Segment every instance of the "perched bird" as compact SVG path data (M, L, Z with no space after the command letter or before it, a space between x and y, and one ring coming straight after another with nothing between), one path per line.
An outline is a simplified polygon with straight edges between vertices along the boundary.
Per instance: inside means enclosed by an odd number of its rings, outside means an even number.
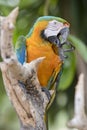
M63 45L65 44L69 45L67 43L67 39L69 32L69 28L70 24L65 20L61 18L52 16L45 16L38 18L34 25L31 29L26 37L22 36L19 39L16 45L16 53L19 61L22 65L25 62L30 62L35 59L41 57L45 57L45 59L39 64L37 74L39 81L42 87L43 87L51 89L58 85L59 74L61 71L62 66L63 64L63 60L66 56L65 57L64 52L73 50L73 47L70 43L70 49L66 50L63 49Z

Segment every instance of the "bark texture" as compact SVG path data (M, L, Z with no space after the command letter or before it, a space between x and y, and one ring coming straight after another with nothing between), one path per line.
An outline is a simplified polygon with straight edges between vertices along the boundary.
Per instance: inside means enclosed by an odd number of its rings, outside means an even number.
M0 16L0 48L1 56L3 60L4 61L0 63L0 66L2 73L4 83L7 94L15 109L19 118L20 122L21 130L47 130L46 121L45 123L45 118L47 107L51 99L51 98L49 100L45 92L43 92L39 83L37 76L37 68L39 64L45 57L42 57L35 60L28 64L28 63L23 64L25 65L21 65L18 61L14 51L14 48L12 42L12 37L14 28L14 24L16 20L18 13L18 7L17 7L6 17L4 17ZM50 90L49 92L51 96L55 92L52 89L52 91Z

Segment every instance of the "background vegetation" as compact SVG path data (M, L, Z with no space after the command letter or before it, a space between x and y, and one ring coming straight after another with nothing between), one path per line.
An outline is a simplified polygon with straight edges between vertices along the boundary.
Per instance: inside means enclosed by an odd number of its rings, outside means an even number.
M49 124L50 130L60 130L66 129L65 126L66 123L73 114L73 108L74 92L74 88L77 82L79 72L83 71L84 67L84 64L86 67L87 63L87 46L86 48L87 42L87 0L0 0L0 15L5 16L7 16L12 9L17 6L19 6L20 10L16 25L15 26L14 36L13 40L15 45L16 39L17 41L18 36L22 34L25 35L29 32L29 28L30 29L37 18L44 15L51 15L63 18L67 20L70 24L71 25L70 32L70 33L74 35L75 37L71 36L70 35L69 40L75 45L76 49L75 53L67 54L69 58L65 61L63 74L62 75L56 98L54 103L51 108L49 112ZM9 101L5 91L4 88L1 73L0 74L0 130L18 130L19 128L18 120L16 116L15 112ZM81 70L80 65L80 64L83 64ZM77 39L76 37L80 38L81 40Z

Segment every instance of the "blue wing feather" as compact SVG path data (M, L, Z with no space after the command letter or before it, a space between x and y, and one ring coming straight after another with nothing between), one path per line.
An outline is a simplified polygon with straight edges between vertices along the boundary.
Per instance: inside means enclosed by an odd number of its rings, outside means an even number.
M26 40L24 36L20 36L17 41L15 47L15 51L19 62L22 64L26 61Z

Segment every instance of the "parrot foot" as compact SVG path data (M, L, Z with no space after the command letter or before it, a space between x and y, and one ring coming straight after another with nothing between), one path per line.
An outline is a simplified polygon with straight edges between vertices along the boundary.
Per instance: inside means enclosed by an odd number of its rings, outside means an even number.
M48 89L44 87L42 87L41 89L44 93L45 91L45 93L47 97L49 101L51 97L51 95Z

